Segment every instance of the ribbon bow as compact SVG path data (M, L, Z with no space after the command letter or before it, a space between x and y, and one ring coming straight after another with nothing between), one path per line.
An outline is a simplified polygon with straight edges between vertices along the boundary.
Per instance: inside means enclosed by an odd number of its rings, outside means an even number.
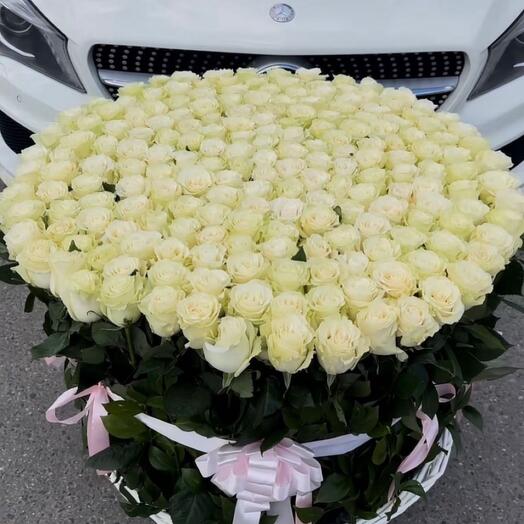
M46 412L46 418L49 422L70 425L74 424L81 420L84 416L87 416L87 436L88 452L90 457L109 447L110 443L109 435L102 421L102 417L108 415L103 405L108 403L110 398L119 399L110 390L101 384L97 384L77 394L78 388L72 388L61 394ZM56 412L57 409L65 406L73 401L88 396L84 409L80 412L66 419L58 419ZM96 471L100 476L109 473L105 471Z
M226 494L237 498L233 524L258 524L262 511L278 516L277 524L301 524L300 518L293 519L290 498L296 495L296 507L308 507L312 505L312 492L320 487L323 478L321 467L311 451L289 439L283 439L280 443L261 454L259 443L253 443L241 447L225 445L216 450L201 456L195 461L203 477L212 477L211 481Z

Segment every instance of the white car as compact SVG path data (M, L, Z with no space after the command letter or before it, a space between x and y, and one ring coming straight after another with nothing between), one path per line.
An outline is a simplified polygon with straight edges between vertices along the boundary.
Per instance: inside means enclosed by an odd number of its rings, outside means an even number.
M303 66L318 67L330 74L344 73L360 79L368 75L387 85L407 85L420 96L429 98L443 109L460 113L463 120L477 126L495 148L502 148L519 164L519 149L524 150L524 0L377 0L359 1L337 0L286 0L287 4L266 0L57 0L0 0L0 178L7 184L15 171L17 152L31 143L30 134L41 129L53 121L59 111L85 103L90 97L115 96L118 87L129 82L144 80L151 74L190 70L200 73L208 69L254 66L262 70L277 66L293 69ZM524 169L523 163L515 169L522 177Z

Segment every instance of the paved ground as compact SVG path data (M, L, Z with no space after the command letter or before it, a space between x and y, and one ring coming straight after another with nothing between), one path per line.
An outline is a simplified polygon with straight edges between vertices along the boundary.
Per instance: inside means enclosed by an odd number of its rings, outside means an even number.
M43 363L30 361L29 348L40 339L41 311L28 315L22 312L25 292L23 288L0 285L0 434L0 524L141 524L149 521L126 518L121 512L113 490L108 483L84 467L78 426L64 427L47 424L44 418L44 411L64 388L60 372L47 369ZM524 517L524 497L521 472L524 466L522 440L524 432L524 391L521 373L477 388L475 392L476 404L486 415L485 432L481 433L464 424L464 442L468 452L453 458L447 474L429 494L428 504L419 503L396 521L400 524L518 524ZM523 321L512 311L504 311L500 327L511 341L519 343L507 357L508 364L524 366Z

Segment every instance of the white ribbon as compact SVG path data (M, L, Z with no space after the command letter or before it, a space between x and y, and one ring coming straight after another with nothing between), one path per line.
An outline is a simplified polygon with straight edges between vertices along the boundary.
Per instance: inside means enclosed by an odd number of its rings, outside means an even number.
M322 469L315 457L335 456L351 452L372 439L367 434L347 435L300 444L286 438L269 450L260 453L260 443L252 443L245 446L235 446L234 442L214 437L205 437L195 432L185 431L174 425L144 414L139 414L135 417L150 428L177 443L204 453L195 461L203 477L212 477L211 481L226 494L237 498L233 524L258 524L262 512L279 516L275 524L302 524L298 517L294 518L290 499L295 496L295 507L306 508L312 506L312 492L320 487L322 480ZM401 419L395 419L392 424L396 423Z

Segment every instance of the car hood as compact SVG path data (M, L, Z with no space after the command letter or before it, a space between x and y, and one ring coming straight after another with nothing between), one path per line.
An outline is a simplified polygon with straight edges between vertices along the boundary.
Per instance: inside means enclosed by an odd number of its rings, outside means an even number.
M268 14L275 0L151 0L147 2L132 2L128 0L33 0L38 7L69 39L73 46L83 49L97 43L140 45L186 49L278 54L302 54L386 52L455 50L469 52L483 50L504 31L522 11L522 0L438 0L367 0L286 0L295 9L295 18L288 23L276 23Z

